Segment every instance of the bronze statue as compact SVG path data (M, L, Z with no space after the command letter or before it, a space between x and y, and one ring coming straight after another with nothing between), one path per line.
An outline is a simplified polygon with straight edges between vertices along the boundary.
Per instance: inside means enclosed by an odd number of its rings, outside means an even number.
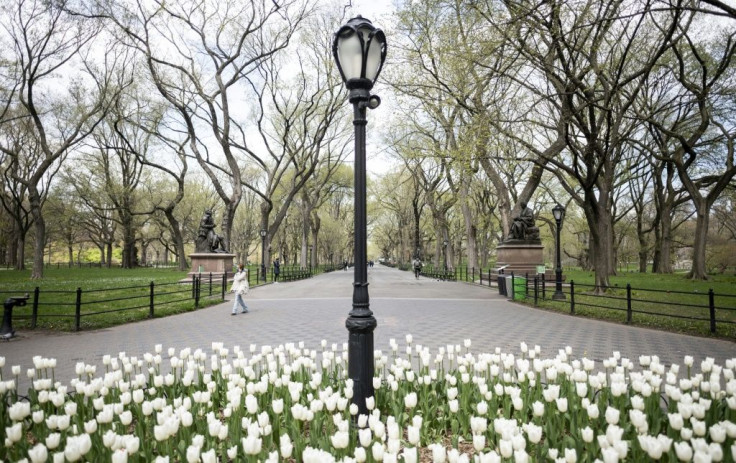
M197 238L195 242L195 252L202 253L224 253L228 252L224 248L223 239L214 231L215 225L211 210L206 210L202 219L201 220Z
M535 226L535 223L533 211L528 207L526 202L520 202L521 210L518 216L514 217L507 240L530 241L536 241L540 240L539 233L539 228Z

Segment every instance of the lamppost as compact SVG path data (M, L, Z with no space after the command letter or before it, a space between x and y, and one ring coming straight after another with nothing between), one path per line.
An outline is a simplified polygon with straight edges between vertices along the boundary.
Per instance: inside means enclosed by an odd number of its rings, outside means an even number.
M311 243L309 246L308 266L310 272L311 274L312 266L312 258L313 246Z
M566 296L562 291L562 278L561 255L561 247L560 243L561 227L565 214L565 208L558 203L552 210L554 218L556 222L556 227L557 231L556 236L556 266L555 270L556 286L555 292L551 298L555 300L565 300Z
M262 239L262 249L261 264L261 268L262 278L265 283L266 280L266 274L265 251L265 239L267 234L267 230L265 229L261 229L259 233Z
M447 263L447 247L449 243L447 239L446 238L443 242L443 254L444 266L444 270L446 273L448 268Z
M346 327L349 331L348 374L353 381L353 402L358 406L359 414L367 414L366 398L374 396L373 380L374 370L374 345L373 332L378 323L370 310L367 275L366 165L366 108L375 109L380 103L380 98L370 92L382 68L386 55L386 40L384 32L374 27L370 20L358 16L351 19L334 34L332 51L342 78L349 92L348 98L354 109L355 152L354 171L354 188L355 194L354 217L354 252L355 258L352 308L346 321Z

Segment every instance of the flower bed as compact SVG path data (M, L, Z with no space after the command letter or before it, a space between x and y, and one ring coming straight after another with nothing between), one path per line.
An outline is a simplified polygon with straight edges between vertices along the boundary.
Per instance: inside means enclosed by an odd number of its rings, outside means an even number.
M4 461L58 462L65 461L285 461L484 462L507 461L733 461L736 457L736 358L721 366L706 358L696 369L690 356L681 365L662 366L657 357L642 356L635 361L615 354L600 364L585 358L575 359L569 348L550 359L539 359L539 347L530 349L522 342L519 353L472 353L470 340L431 352L408 338L402 348L392 339L388 354L376 351L375 395L366 401L371 415L356 416L351 379L347 379L347 345L326 344L315 350L296 344L229 349L213 342L212 352L168 349L165 355L161 346L139 358L124 354L103 357L104 373L91 365L77 364L76 377L68 386L54 381L55 360L35 357L33 367L23 372L20 366L7 367L0 356L0 439L5 442L0 457ZM20 397L15 387L20 373L34 379L27 397Z

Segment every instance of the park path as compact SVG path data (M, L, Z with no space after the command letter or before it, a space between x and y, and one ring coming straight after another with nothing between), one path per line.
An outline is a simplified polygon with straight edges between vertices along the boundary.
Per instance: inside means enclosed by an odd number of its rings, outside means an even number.
M412 273L380 266L369 269L370 306L378 323L375 333L375 348L388 352L391 337L404 346L406 334L412 334L414 342L435 350L448 344L462 344L465 339L472 339L472 350L476 352L492 352L497 346L506 352L518 353L520 342L541 347L543 357L552 357L561 349L571 345L575 357L588 357L599 362L616 352L635 361L641 354L658 355L664 364L681 363L685 355L692 355L697 362L711 356L720 364L736 356L736 342L697 337L588 319L531 308L508 301L493 289L465 283L438 281L426 278L415 279ZM319 275L310 279L253 288L246 298L251 313L232 317L230 313L231 303L227 302L184 314L133 323L112 328L74 333L52 333L36 331L20 331L17 338L0 344L0 356L6 359L5 373L12 364L31 368L33 355L57 358L56 378L65 381L72 379L76 362L95 363L102 372L102 355L124 352L129 356L152 352L157 343L164 347L202 349L209 353L213 340L247 349L250 344L267 345L304 341L307 347L318 348L321 340L342 345L349 337L344 322L351 307L353 274L352 269Z

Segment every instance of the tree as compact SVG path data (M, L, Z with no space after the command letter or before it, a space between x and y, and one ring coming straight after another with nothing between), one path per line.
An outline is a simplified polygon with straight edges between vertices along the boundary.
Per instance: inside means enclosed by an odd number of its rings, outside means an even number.
M662 147L662 159L674 165L680 181L688 193L696 211L696 228L694 236L692 268L688 275L692 279L703 279L707 278L706 261L706 248L711 208L736 175L736 165L734 161L734 142L736 138L736 128L733 124L732 94L734 89L732 79L735 74L734 57L736 50L736 31L732 29L721 31L720 36L710 42L698 43L686 29L682 31L684 38L672 50L673 58L669 67L679 85L665 101L667 107L646 117Z
M129 44L144 56L149 77L162 97L171 105L188 140L188 154L195 158L208 177L225 206L222 222L225 248L229 248L233 217L241 200L244 186L241 157L254 157L253 161L259 163L248 139L248 130L244 120L247 113L235 104L251 86L244 83L250 79L261 81L262 77L255 72L264 66L264 62L287 47L301 22L307 17L311 7L310 3L294 1L273 2L266 0L252 2L224 1L146 2L135 0L132 5L109 2L96 5L96 9L77 13L89 17L103 17L115 24L118 30L126 36Z
M104 116L111 101L119 91L130 83L129 74L116 70L127 65L127 53L100 35L101 22L71 16L65 11L68 1L15 0L2 8L2 23L4 28L3 45L10 58L8 62L3 62L2 87L10 90L2 94L3 100L0 104L0 124L6 125L18 118L28 118L38 140L39 155L28 176L18 179L27 188L30 209L34 222L35 240L32 279L42 278L43 273L43 260L46 235L46 223L42 214L43 194L41 189L43 180L64 155L85 139ZM1 140L0 150L8 156L18 159L25 154L5 140ZM102 56L91 53L92 41L97 37L101 43ZM67 80L62 74L74 68L81 68L83 73Z
M559 156L546 158L545 162L555 172L567 191L584 211L591 232L591 252L595 269L596 291L604 291L609 285L609 275L615 273L613 218L614 183L624 154L623 143L635 127L630 118L630 108L646 84L646 78L676 38L676 31L682 15L681 11L660 13L652 11L652 4L621 1L603 3L591 0L584 2L553 1L531 4L514 0L504 0L510 19L506 27L519 52L546 77L543 86L549 85L550 99L558 109L565 135L566 152ZM583 191L575 192L577 185Z

